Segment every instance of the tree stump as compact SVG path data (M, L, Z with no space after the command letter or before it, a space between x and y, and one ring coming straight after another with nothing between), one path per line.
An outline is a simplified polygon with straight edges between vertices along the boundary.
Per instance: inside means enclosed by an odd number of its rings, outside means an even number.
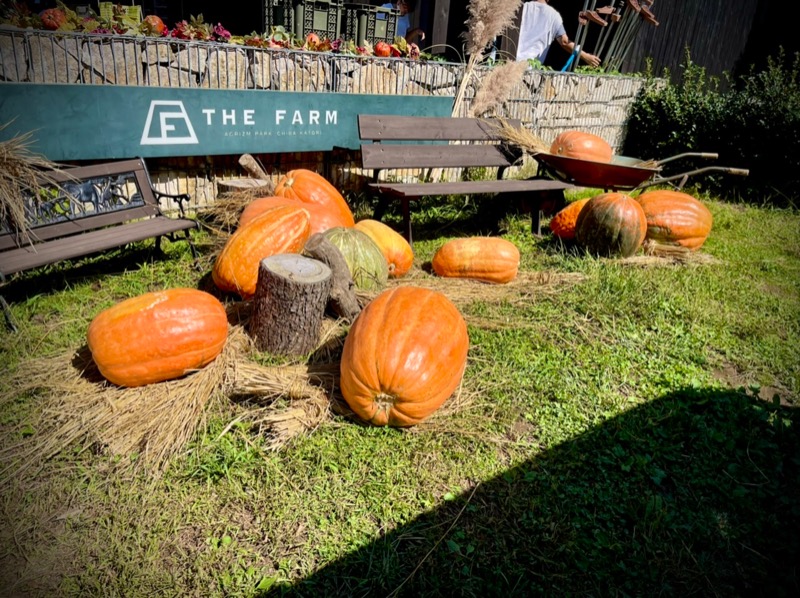
M278 254L260 260L257 285L253 301L253 308L249 330L259 350L282 355L304 355L313 350L319 340L320 328L333 280L331 269L322 262L295 254Z
M346 262L340 250L334 245L321 233L316 233L309 238L303 250L305 254L326 264L332 271L333 284L330 292L329 305L331 311L351 323L361 311L355 292L355 284Z

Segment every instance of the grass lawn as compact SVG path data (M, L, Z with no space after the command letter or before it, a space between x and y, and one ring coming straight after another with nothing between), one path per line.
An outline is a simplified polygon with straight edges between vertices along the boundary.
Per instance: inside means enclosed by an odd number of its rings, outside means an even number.
M646 596L800 596L800 213L730 204L708 199L715 225L699 260L679 264L595 259L546 235L532 238L526 216L507 215L501 233L522 250L521 283L504 290L474 282L473 298L456 302L468 322L471 345L459 409L410 430L369 428L338 416L276 452L256 429L231 422L245 407L222 400L210 411L206 427L162 475L111 466L127 459L77 442L37 468L15 473L16 446L40 433L32 422L43 397L36 392L19 392L11 375L35 358L70 354L83 346L88 323L101 310L122 299L151 290L197 285L201 277L183 243L166 244L166 257L150 260L148 247L27 274L3 287L21 332L0 331L0 417L3 463L0 527L0 595L219 596L525 596L529 595ZM447 295L448 281L434 281L424 267L445 239L489 230L482 209L462 199L441 206L424 204L415 214L415 270L406 283L432 283Z

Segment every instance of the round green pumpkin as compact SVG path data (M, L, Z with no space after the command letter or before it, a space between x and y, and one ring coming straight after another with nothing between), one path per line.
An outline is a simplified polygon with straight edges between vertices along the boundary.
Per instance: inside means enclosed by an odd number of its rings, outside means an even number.
M589 200L579 213L576 223L575 232L578 243L591 253L607 257L630 257L642 246L647 230L647 222L645 214L640 204L628 195L621 193L604 193Z
M340 250L347 264L357 288L363 290L373 290L382 288L388 281L388 264L380 247L365 233L357 229L349 227L335 227L323 232L324 236L335 246Z

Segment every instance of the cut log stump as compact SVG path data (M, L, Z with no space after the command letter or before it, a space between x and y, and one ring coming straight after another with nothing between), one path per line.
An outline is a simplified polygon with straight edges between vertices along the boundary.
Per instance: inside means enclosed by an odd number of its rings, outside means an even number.
M258 280L253 302L253 308L249 330L259 350L281 355L305 355L315 348L319 340L321 324L333 281L331 269L322 262L296 254L280 254L264 258L259 264Z

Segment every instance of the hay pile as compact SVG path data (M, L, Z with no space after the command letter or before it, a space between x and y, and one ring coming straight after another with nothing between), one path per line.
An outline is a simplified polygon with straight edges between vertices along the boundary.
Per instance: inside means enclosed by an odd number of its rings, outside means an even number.
M34 435L0 452L5 467L0 471L0 482L40 469L48 460L71 447L118 457L114 467L143 469L156 474L164 471L172 459L181 454L200 429L204 428L209 412L232 418L226 430L240 422L249 423L257 433L265 436L269 447L279 450L299 436L344 418L358 421L338 391L339 361L347 329L344 322L326 319L318 346L307 360L273 366L258 365L256 349L246 331L249 314L248 304L243 302L229 307L229 321L239 321L230 327L228 340L222 354L208 366L180 379L134 388L121 388L104 381L85 346L73 354L28 360L19 367L11 381L15 396L34 395L40 406L32 424ZM443 279L420 272L395 281L391 285L411 284L441 291L461 308L475 301L526 303L536 294L556 293L562 286L582 280L581 274L524 273L507 285L490 285L467 280ZM443 431L464 434L464 421L451 418L456 413L465 416L482 389L462 386L433 416L407 432ZM469 324L484 327L517 327L518 322L479 320L466 315ZM378 292L360 295L359 299L366 304Z

